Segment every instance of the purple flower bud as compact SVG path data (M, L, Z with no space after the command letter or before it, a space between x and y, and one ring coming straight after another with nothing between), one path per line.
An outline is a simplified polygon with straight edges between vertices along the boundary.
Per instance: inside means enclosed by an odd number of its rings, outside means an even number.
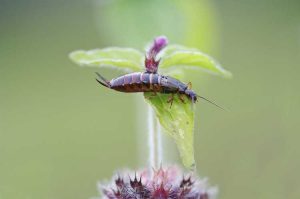
M149 50L151 50L153 54L157 55L168 43L168 39L164 36L158 36L160 37L156 37L154 40L154 42L152 48Z
M159 64L159 60L156 60L156 57L159 52L168 44L168 39L164 36L159 36L154 39L153 44L152 44L147 52L145 60L145 65L147 72L156 73Z

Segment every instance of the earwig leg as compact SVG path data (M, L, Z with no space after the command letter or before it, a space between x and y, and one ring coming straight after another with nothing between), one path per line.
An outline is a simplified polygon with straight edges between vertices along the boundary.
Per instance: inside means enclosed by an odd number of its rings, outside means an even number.
M156 94L158 93L154 92L152 94L145 98L150 99L154 97L158 95Z
M179 94L178 92L178 96L181 102L184 103L185 103L184 96L184 94Z
M172 93L169 97L167 101L167 103L170 103L170 107L171 109L172 105L174 98L174 94Z
M187 85L188 89L192 89L192 83L190 82L189 81Z
M158 95L157 94L156 92L155 92L153 92L151 96L153 97Z

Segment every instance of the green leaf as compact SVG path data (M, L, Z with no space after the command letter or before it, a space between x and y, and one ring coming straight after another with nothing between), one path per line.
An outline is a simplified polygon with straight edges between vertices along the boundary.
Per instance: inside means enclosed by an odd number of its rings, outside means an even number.
M173 138L177 146L183 165L188 168L194 169L195 165L194 154L194 106L191 101L185 95L183 96L185 103L184 103L179 99L178 95L174 95L174 100L172 106L167 102L170 95L164 94L157 94L156 96L152 96L151 97L152 93L145 93L144 95L147 102L152 106L155 111L157 117L163 129L167 134Z
M162 56L166 57L171 55L172 54L177 51L199 51L199 50L195 48L191 48L184 46L176 44L172 44L168 45L165 49L163 49L161 53L162 55Z
M96 49L87 51L81 50L76 51L72 52L69 56L72 61L80 65L80 66L103 67L112 67L130 72L135 71L141 71L143 64L144 55L140 52L137 50L129 48L124 48L110 47L112 48Z
M180 79L184 79L185 77L184 68L180 69L178 68L175 70L171 70L163 71L163 74L166 75L167 75L179 80Z
M206 71L213 74L219 75L225 77L230 77L232 76L230 72L222 68L220 64L211 57L200 51L196 49L193 49L185 47L178 45L171 45L165 49L161 54L162 58L161 62L160 63L160 69L167 71L181 69L198 69Z

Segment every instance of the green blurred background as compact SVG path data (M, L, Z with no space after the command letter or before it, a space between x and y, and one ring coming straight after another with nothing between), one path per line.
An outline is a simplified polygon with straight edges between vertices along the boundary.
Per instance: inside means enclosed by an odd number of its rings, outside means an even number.
M145 164L139 160L141 146L147 145L144 140L138 139L137 128L144 125L143 118L136 118L138 99L133 95L109 91L95 83L95 71L102 71L104 75L111 78L121 73L106 69L80 68L68 60L68 53L77 49L89 49L114 45L136 47L142 50L145 44L156 35L164 34L169 37L171 43L180 43L192 47L197 47L215 57L229 70L233 72L234 78L229 80L207 75L191 73L185 77L184 81L193 81L194 90L228 108L231 112L224 112L202 101L197 104L197 114L195 138L196 159L200 176L209 176L211 184L218 185L220 190L219 198L225 199L240 198L246 199L259 198L265 199L300 198L300 146L299 107L300 95L299 91L300 23L300 2L296 0L266 0L256 1L242 0L238 1L228 0L219 1L197 0L176 1L106 0L73 1L0 0L0 199L53 199L81 199L90 198L98 195L96 188L97 181L110 178L114 171L120 168L136 169ZM147 133L146 127L142 133Z

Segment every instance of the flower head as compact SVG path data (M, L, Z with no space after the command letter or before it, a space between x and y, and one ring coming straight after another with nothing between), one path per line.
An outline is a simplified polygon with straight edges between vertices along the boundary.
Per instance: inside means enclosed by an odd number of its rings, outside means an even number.
M184 176L182 172L179 168L173 166L165 169L161 168L157 170L152 172L147 169L137 173L135 173L132 179L129 174L123 176L119 175L116 177L112 185L103 187L101 185L101 191L103 192L104 198L113 199L149 198L154 199L211 199L215 198L218 190L214 187L208 187L206 180L201 180L192 174Z
M154 56L158 54L168 43L168 41L167 37L163 36L158 36L160 37L156 37L154 40L153 44L150 49L148 53L153 54Z
M156 60L156 57L159 52L165 47L167 46L168 42L167 38L164 36L158 36L160 37L156 37L153 42L146 54L145 63L145 65L147 72L156 73L158 68L159 62L159 60Z

